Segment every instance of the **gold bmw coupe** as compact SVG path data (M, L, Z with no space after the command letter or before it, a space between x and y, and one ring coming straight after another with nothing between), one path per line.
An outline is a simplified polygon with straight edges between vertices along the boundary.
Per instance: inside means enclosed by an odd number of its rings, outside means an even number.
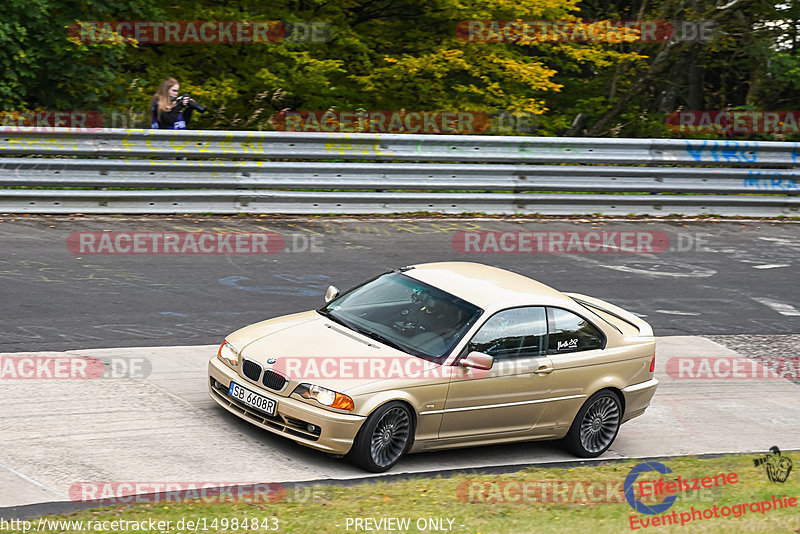
M320 309L270 319L243 328L229 335L209 362L209 393L223 408L264 429L326 453L346 456L367 471L386 472L407 453L440 449L522 441L561 439L566 447L580 457L597 457L613 443L621 424L645 412L655 392L655 342L652 329L644 320L612 304L588 296L561 292L517 273L476 263L444 262L410 266L380 275L344 293L331 286Z

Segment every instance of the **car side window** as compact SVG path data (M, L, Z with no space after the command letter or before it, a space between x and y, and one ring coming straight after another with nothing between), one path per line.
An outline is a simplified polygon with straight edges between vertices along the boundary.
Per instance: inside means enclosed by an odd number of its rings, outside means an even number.
M546 313L544 307L525 307L509 309L499 312L487 320L467 345L467 352L477 351L487 354L498 360L504 360L543 355L545 351L545 346L547 334L547 326Z
M565 353L604 348L605 338L603 333L585 319L574 313L558 308L548 308L550 323L548 353L553 354Z

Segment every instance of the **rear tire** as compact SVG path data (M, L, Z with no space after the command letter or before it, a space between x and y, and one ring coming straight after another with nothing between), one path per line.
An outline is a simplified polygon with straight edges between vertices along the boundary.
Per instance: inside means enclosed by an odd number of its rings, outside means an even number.
M409 449L413 441L414 426L412 416L406 405L398 401L393 401L381 406L370 415L360 430L348 455L352 462L370 472L385 472L395 465Z
M617 395L610 391L604 390L595 393L583 405L576 416L564 441L567 448L577 456L589 458L597 457L607 450L616 438L619 430L622 413L621 403Z

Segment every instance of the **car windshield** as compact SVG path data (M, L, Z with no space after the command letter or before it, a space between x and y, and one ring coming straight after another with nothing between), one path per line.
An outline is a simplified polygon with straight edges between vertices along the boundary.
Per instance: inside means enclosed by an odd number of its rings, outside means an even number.
M433 361L442 361L484 310L472 304L434 287L397 272L382 275L356 288L337 298L317 311L323 315L353 330L410 354Z

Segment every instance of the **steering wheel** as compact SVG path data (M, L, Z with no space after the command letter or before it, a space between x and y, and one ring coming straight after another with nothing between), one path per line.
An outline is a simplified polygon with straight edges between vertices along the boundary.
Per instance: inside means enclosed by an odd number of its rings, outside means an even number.
M435 301L430 294L421 288L414 288L410 296L411 306L404 308L400 311L400 317L393 323L392 327L397 331L407 336L415 335L426 332L425 327L418 320L420 313L431 314Z

